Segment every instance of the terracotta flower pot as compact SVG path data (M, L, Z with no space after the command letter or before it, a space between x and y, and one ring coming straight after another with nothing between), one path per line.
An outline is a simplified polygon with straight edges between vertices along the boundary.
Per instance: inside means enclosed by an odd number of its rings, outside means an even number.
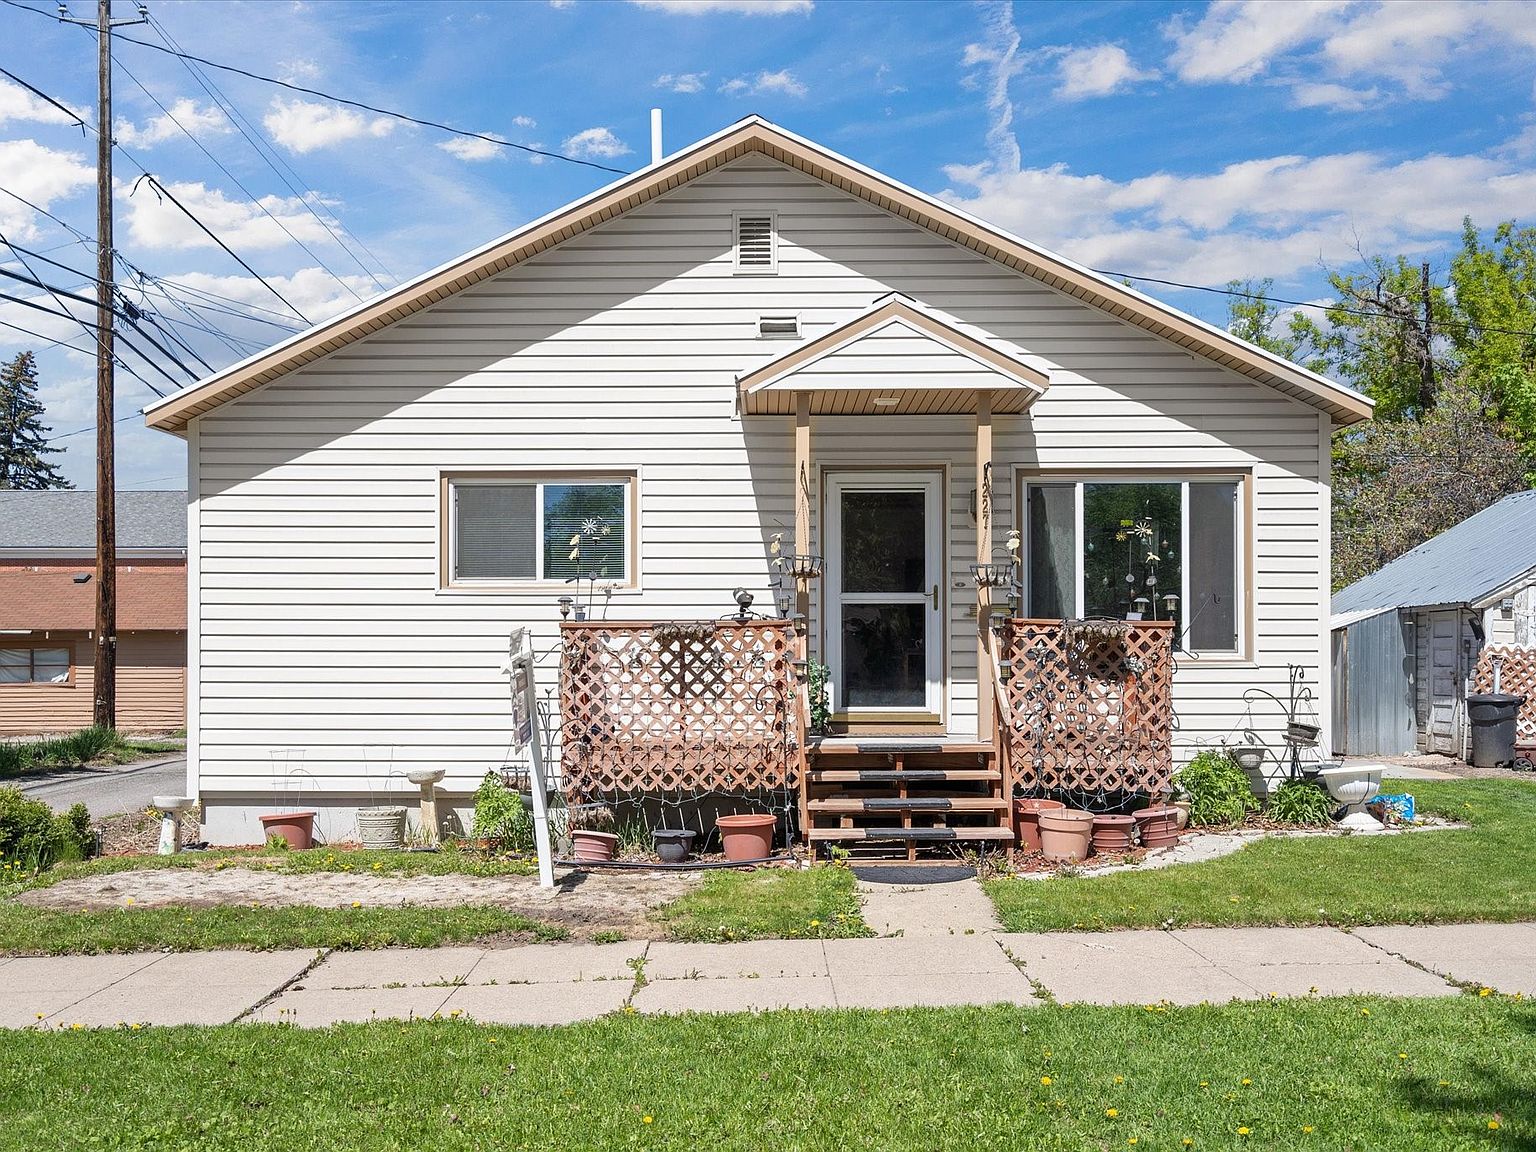
M1095 853L1127 853L1132 847L1135 822L1134 817L1123 815L1096 815L1093 821L1092 846Z
M658 856L663 863L680 863L686 858L691 850L696 834L692 829L664 828L655 828L653 832L653 838Z
M593 830L581 829L572 831L573 852L575 859L594 862L609 861L614 859L620 839L616 834Z
M1175 845L1179 840L1178 809L1170 805L1158 805L1138 810L1133 813L1143 846L1151 849Z
M285 841L290 848L297 850L310 849L313 845L313 821L317 814L314 810L262 815L258 817L263 827L264 843L275 835Z
M1038 821L1042 853L1050 859L1075 861L1085 859L1090 853L1094 815L1086 811L1062 809L1041 811L1038 815Z
M1037 852L1041 850L1041 842L1038 817L1041 812L1065 810L1065 806L1062 802L1040 798L1022 798L1014 800L1013 807L1018 844L1026 851Z
M776 817L765 812L719 816L716 822L721 834L724 854L729 861L748 861L766 859L771 855L773 839L777 822Z

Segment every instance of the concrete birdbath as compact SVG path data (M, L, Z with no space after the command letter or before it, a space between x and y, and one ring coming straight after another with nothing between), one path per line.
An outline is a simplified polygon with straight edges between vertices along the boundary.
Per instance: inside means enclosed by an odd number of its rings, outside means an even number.
M1364 810L1364 806L1379 793L1383 770L1381 765L1363 764L1326 767L1318 771L1318 776L1335 800L1348 807L1348 812L1339 822L1341 827L1363 832L1380 831L1385 826Z
M180 851L180 836L182 819L185 813L196 804L195 798L172 796L154 796L152 800L152 807L160 813L162 822L158 846L158 855L171 855Z
M426 844L430 847L436 847L440 844L439 821L435 791L435 787L445 776L445 769L416 769L407 772L407 779L420 788L420 826Z

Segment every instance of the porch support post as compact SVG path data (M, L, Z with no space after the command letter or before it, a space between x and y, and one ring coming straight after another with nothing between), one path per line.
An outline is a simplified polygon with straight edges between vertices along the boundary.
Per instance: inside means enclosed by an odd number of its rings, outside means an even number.
M990 563L992 557L993 494L992 489L992 431L991 392L979 389L976 395L976 467L977 489L976 528L976 561L980 564ZM988 637L992 593L989 587L977 586L977 651L978 739L990 740L994 721L993 674Z
M795 476L794 480L795 500L794 553L803 556L811 553L811 394L803 391L795 393ZM796 580L795 610L803 621L803 630L799 638L799 656L803 659L808 658L810 621L810 592L808 580L802 577Z

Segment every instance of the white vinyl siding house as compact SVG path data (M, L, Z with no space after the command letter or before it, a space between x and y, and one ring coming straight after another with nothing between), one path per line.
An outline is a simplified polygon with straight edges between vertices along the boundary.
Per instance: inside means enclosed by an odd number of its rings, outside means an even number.
M770 538L794 532L794 415L742 415L735 378L898 293L948 315L965 331L1022 351L1049 372L1049 387L1026 411L993 417L995 536L1024 525L1018 504L1026 485L1123 477L1172 483L1220 481L1235 490L1235 642L1226 650L1181 655L1173 691L1181 750L1224 739L1243 718L1242 690L1260 686L1284 697L1291 663L1326 700L1330 413L1204 357L761 152L752 149L625 211L186 420L192 488L192 782L214 840L252 841L255 813L301 785L305 804L334 813L321 830L346 836L354 804L407 789L402 772L418 764L446 767L445 790L463 795L508 756L507 633L531 625L540 651L555 646L559 595L580 595L539 559L543 485L623 485L622 575L593 608L610 619L714 618L732 610L737 586L773 605ZM812 537L823 551L827 490L865 473L915 472L933 478L940 560L932 598L942 627L940 711L947 732L976 735L975 416L861 415L816 415L811 430ZM931 376L937 386L981 365L894 329L814 368L880 389L893 379ZM517 527L515 554L499 554L482 531L469 551L483 578L459 578L466 553L455 494L484 485ZM736 242L746 220L770 219L772 265L740 266ZM813 588L812 650L825 653L823 584ZM798 317L799 337L763 337L763 316ZM1262 731L1284 727L1279 713L1253 717ZM541 664L542 689L554 689L555 661Z

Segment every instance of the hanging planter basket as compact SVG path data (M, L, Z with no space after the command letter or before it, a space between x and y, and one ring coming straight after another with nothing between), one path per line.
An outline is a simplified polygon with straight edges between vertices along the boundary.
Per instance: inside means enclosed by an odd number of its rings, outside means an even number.
M970 565L970 571L977 588L994 588L1008 586L1014 582L1013 566L1012 562L1002 563L977 563Z

